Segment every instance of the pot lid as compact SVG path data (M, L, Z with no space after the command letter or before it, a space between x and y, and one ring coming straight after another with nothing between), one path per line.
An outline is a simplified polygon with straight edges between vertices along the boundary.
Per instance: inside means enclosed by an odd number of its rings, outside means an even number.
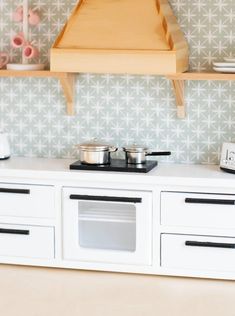
M123 150L127 152L131 152L140 153L148 151L148 148L147 147L135 144L129 146L123 147Z
M105 151L110 150L108 149L112 146L103 143L95 139L94 140L88 141L81 144L79 146L80 149L88 151Z

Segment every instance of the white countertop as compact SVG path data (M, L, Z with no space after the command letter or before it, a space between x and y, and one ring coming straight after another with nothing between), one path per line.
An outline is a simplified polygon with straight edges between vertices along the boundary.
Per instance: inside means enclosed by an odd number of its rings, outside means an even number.
M117 182L149 184L170 184L175 185L183 182L186 185L195 184L200 185L221 186L233 188L235 189L235 175L226 173L220 170L219 165L206 165L172 164L161 164L147 174L135 173L110 172L92 171L82 171L70 170L69 165L75 160L67 159L56 159L34 158L27 158L13 157L8 160L0 161L0 181L3 181L3 178L14 178L19 177L40 179L75 180L91 180L100 181Z

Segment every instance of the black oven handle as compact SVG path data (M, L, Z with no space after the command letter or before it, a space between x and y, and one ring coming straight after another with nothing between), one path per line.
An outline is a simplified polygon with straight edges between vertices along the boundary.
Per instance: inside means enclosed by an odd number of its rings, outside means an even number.
M227 243L223 243L207 242L190 241L186 241L185 244L187 246L198 247L202 247L217 248L234 249L235 249L235 244Z
M71 200L77 200L94 201L98 201L111 202L115 202L132 203L142 203L142 198L121 197L111 196L102 196L84 195L77 195L73 194L69 196Z

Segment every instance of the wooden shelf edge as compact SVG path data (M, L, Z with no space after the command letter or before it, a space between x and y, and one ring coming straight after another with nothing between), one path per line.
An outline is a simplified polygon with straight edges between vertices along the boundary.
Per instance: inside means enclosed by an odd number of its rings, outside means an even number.
M7 70L0 70L0 77L40 77L44 78L49 77L62 77L66 75L66 73L62 72L53 72L49 70L35 71L25 71Z
M162 75L168 79L172 81L174 91L176 99L177 111L177 117L182 119L186 117L185 104L184 94L185 82L187 80L210 80L235 81L235 74L228 74L212 72L187 72L183 73L169 74ZM40 71L20 71L4 70L0 70L0 77L26 77L49 78L56 78L60 81L67 103L67 115L74 115L74 108L75 86L75 79L76 73L64 72L57 72L48 70Z
M222 73L212 72L187 72L183 73L180 73L164 75L169 79L172 80L209 80L222 81L226 81L235 80L235 74Z
M184 92L185 82L186 80L205 81L211 80L212 81L235 81L235 74L222 73L212 72L184 72L186 73L181 73L171 74L165 75L167 79L171 80L172 82L176 100L177 110L177 117L183 119L181 118L185 118L186 114L185 107L185 99Z

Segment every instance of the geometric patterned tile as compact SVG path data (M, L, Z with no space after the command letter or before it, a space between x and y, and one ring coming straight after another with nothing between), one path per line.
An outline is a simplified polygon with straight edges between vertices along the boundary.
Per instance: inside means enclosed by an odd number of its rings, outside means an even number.
M136 142L144 144L153 149L170 149L173 154L170 158L161 158L168 161L186 163L217 163L221 146L224 141L235 141L235 86L233 82L217 82L191 81L186 83L187 118L179 121L176 117L175 101L170 82L164 78L155 76L105 75L84 74L77 77L76 90L76 114L73 118L66 116L65 101L60 89L58 81L54 79L6 78L0 78L0 127L9 133L13 155L22 156L55 157L76 157L77 153L74 145L88 139L97 137L120 147L129 143ZM234 0L197 1L179 0L171 0L170 2L190 45L190 69L195 70L210 70L212 61L227 56L235 56L235 5ZM32 6L38 6L42 12L42 22L38 28L31 28L31 35L37 38L41 53L41 62L48 62L48 51L74 5L76 0L58 1L35 0L30 2ZM17 4L12 1L0 1L0 50L8 51L13 61L19 61L18 53L11 49L9 44L11 35L18 31L19 25L11 22L11 13Z

